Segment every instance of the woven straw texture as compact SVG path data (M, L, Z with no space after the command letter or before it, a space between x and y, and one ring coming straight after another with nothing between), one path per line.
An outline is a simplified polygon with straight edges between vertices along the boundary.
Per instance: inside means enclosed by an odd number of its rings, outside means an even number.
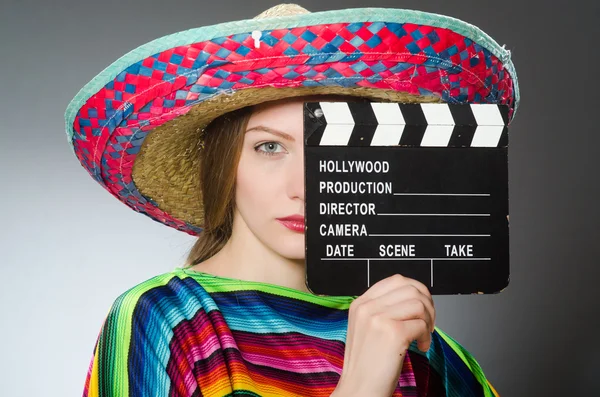
M230 24L230 33L224 34L222 24L203 29L222 35L199 41L200 32L182 32L188 42L173 46L174 38L169 36L134 50L113 64L82 89L70 104L66 114L67 132L76 155L88 172L113 195L133 209L169 226L193 235L202 232L203 216L199 177L200 140L202 129L215 117L238 108L284 97L320 94L354 95L382 101L405 102L494 103L509 105L511 121L518 102L518 85L512 64L501 47L477 28L452 18L415 11L378 9L356 9L312 14L298 5L279 5L260 14L243 30ZM137 59L136 62L123 66L123 59ZM115 75L96 90L99 81ZM323 23L332 19L340 19L335 23ZM374 21L373 15L386 15ZM161 48L160 52L152 52L151 48ZM262 26L258 32L249 28Z

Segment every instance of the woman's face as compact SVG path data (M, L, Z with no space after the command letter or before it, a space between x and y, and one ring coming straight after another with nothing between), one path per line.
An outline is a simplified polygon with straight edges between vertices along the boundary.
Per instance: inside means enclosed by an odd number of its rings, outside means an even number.
M304 216L304 199L303 106L304 98L293 98L258 105L250 119L246 130L243 147L237 172L236 193L237 216L242 216L235 221L243 220L249 233L248 237L257 239L262 244L284 257L291 259L303 259L305 255L304 242L304 225L302 220L301 231L291 230L277 219L295 215Z

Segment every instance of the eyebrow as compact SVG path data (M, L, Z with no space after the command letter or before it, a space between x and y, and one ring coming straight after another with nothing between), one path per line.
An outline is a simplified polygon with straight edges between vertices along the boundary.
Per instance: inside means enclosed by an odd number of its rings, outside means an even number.
M254 130L267 132L280 137L284 139L288 140L292 142L295 142L295 138L290 135L284 132L268 127L260 125L259 125L246 130L246 133Z

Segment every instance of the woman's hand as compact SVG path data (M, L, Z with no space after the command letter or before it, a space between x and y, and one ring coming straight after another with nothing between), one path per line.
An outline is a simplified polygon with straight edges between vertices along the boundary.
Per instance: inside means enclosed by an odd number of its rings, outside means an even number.
M337 397L355 396L388 397L392 395L398 383L403 364L409 345L416 339L419 350L426 352L429 348L435 325L435 310L433 301L428 289L425 285L413 279L397 274L377 282L351 303L349 311L348 327L343 368L340 380L332 396Z

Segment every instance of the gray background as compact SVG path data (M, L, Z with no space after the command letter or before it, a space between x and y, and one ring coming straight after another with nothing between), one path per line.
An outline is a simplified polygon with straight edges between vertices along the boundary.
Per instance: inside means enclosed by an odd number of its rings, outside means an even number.
M2 220L0 246L3 281L0 291L0 396L80 396L95 341L108 307L120 293L140 282L179 265L194 239L167 227L129 209L92 180L68 148L62 116L69 101L84 84L121 55L160 36L208 24L250 18L278 2L272 1L51 1L2 1L0 5L0 141ZM436 297L437 325L454 337L475 356L486 374L502 396L591 396L600 393L595 381L600 373L600 346L594 338L593 322L597 321L600 246L598 176L598 77L598 2L500 1L471 0L451 1L326 1L305 0L300 4L312 11L366 6L410 8L450 15L474 24L511 50L521 87L522 103L512 126L509 156L510 203L511 284L501 295Z

